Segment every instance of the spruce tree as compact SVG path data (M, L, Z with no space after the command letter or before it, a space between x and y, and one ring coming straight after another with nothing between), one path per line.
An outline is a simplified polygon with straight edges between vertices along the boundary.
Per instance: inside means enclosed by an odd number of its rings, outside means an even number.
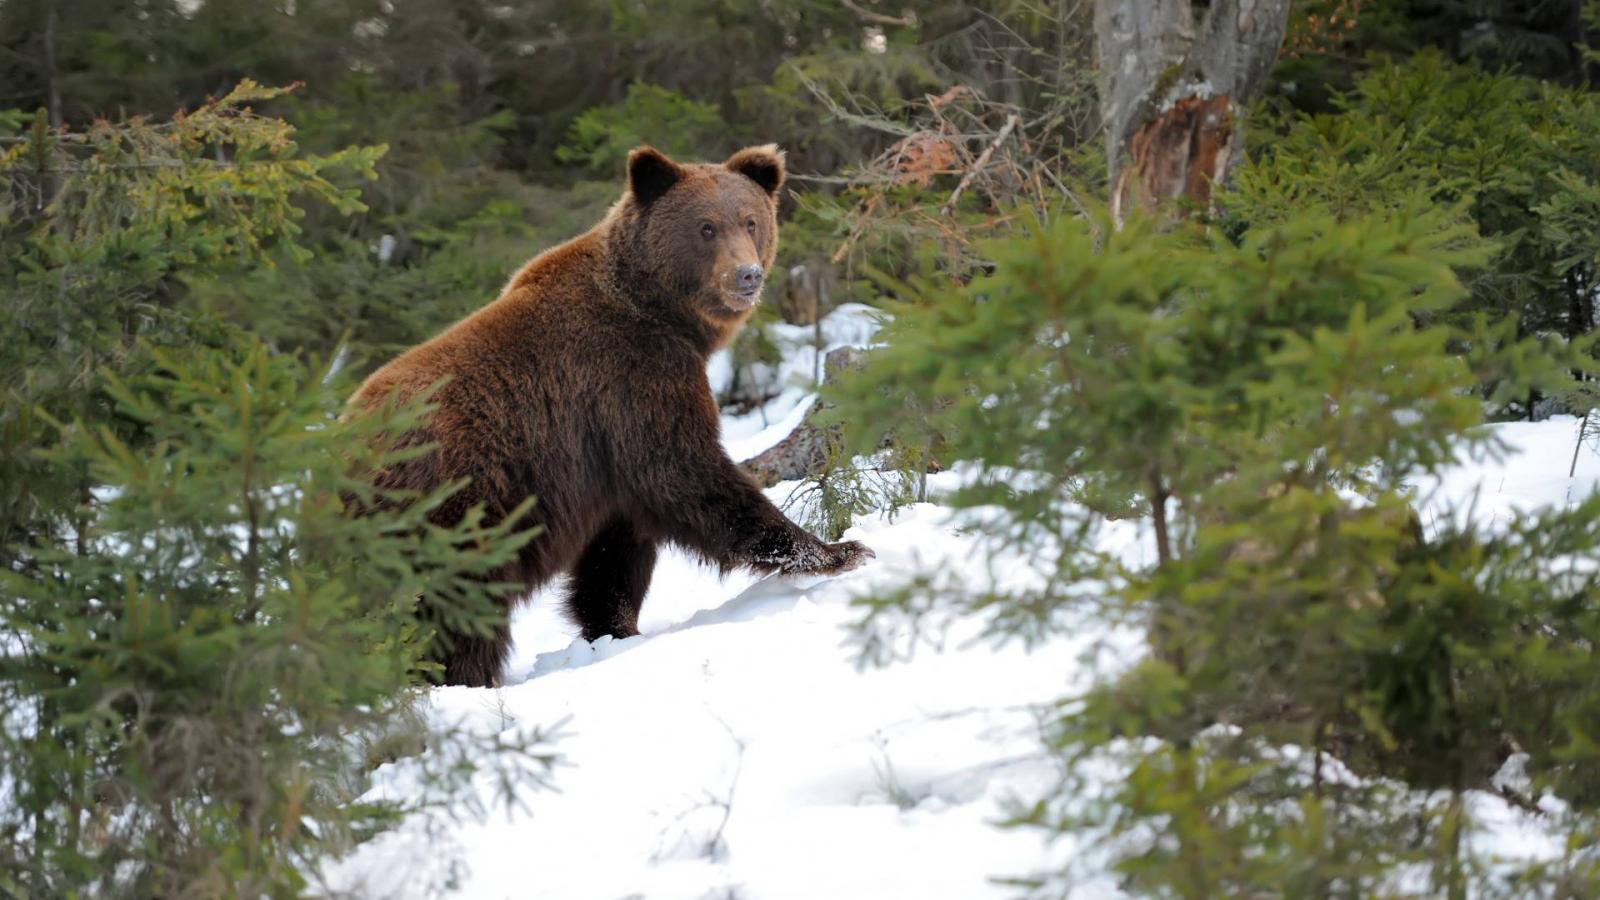
M941 436L954 458L975 460L981 474L953 498L957 506L999 508L983 520L996 545L1031 557L1045 572L1035 583L936 590L926 583L864 601L858 639L868 660L892 659L950 615L980 616L996 640L1034 641L1094 623L1143 629L1147 648L1053 710L1046 742L1065 762L1058 787L1018 807L1010 824L1097 838L1135 893L1157 896L1354 896L1403 892L1404 872L1421 872L1430 892L1458 896L1504 887L1469 841L1468 790L1486 789L1513 747L1522 749L1534 793L1548 789L1571 805L1574 841L1593 831L1596 752L1592 750L1596 575L1579 561L1600 550L1600 499L1524 518L1498 530L1447 521L1423 530L1412 507L1415 487L1465 454L1497 450L1472 387L1482 366L1524 380L1553 374L1514 340L1456 353L1469 336L1440 316L1465 296L1455 270L1481 265L1485 253L1447 211L1411 206L1384 218L1308 213L1227 236L1196 223L1170 230L1064 217L988 247L995 271L966 285L910 287L861 374L835 389L840 419ZM1581 852L1563 871L1517 873L1540 891L1594 882ZM1024 877L1038 896L1062 896L1077 873L1071 869ZM1100 536L1138 518L1143 552L1114 552ZM858 430L856 451L874 450Z

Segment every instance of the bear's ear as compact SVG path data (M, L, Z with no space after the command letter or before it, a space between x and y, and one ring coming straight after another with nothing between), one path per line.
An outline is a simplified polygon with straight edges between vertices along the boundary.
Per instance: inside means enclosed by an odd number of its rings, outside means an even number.
M757 183L767 194L775 196L785 179L785 154L775 143L741 149L726 161L725 166L730 170L748 177Z
M629 191L641 206L650 204L667 192L683 175L679 166L664 154L650 146L640 146L631 151L628 158L628 179Z

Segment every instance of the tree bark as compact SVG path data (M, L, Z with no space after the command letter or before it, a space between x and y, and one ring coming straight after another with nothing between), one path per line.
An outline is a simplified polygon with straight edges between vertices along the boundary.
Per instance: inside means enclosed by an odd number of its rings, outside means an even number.
M1213 184L1221 183L1244 150L1239 120L1246 105L1260 92L1284 38L1290 0L1214 0L1208 6L1187 0L1097 0L1095 22L1101 80L1101 110L1106 129L1112 214L1119 227L1132 206L1173 216L1188 209L1210 209Z
M46 8L46 17L44 39L44 49L47 89L47 114L52 128L59 128L62 123L62 108L57 57L57 36L59 17L57 5L58 0L48 0Z

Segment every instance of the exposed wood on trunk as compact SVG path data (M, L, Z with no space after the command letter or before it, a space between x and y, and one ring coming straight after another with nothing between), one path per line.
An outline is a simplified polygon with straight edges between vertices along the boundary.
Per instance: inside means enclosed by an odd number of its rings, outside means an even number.
M1225 94L1208 98L1184 97L1146 122L1132 136L1129 147L1129 164L1123 168L1111 197L1112 215L1120 224L1126 213L1124 204L1138 201L1148 214L1179 200L1209 210L1213 184L1221 182L1235 150L1235 130L1231 99Z
M1112 209L1117 223L1134 203L1148 210L1171 205L1175 199L1202 210L1210 206L1213 184L1223 181L1230 166L1242 156L1241 130L1236 125L1245 105L1258 94L1277 55L1286 27L1290 0L1218 0L1202 7L1185 0L1098 0L1095 21L1101 76L1101 103L1108 144L1108 182L1113 186Z

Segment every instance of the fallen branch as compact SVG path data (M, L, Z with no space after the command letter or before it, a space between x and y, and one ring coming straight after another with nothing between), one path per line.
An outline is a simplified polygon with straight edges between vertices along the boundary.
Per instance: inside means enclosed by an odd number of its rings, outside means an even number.
M871 221L871 216L882 195L878 194L871 197L867 200L857 221L845 239L830 258L830 263L837 265L844 259Z
M1004 125L994 139L985 149L974 164L968 170L941 209L941 215L948 216L962 193L981 170L987 165L993 154L1008 137L1021 120L1018 114L1012 113L1008 117Z
M876 24L905 27L915 26L916 22L914 16L909 15L901 17L895 17L867 10L851 0L840 0L844 6L854 12L864 21Z
M1495 787L1495 792L1504 800L1510 804L1526 812L1541 817L1545 816L1545 811L1531 798L1505 785Z
M825 406L819 399L794 431L773 447L740 464L762 487L769 487L782 481L802 478L822 470L835 453L841 441L838 427L820 425L815 419ZM855 348L837 348L827 354L824 366L824 381L830 381L845 369L861 366L863 352Z

